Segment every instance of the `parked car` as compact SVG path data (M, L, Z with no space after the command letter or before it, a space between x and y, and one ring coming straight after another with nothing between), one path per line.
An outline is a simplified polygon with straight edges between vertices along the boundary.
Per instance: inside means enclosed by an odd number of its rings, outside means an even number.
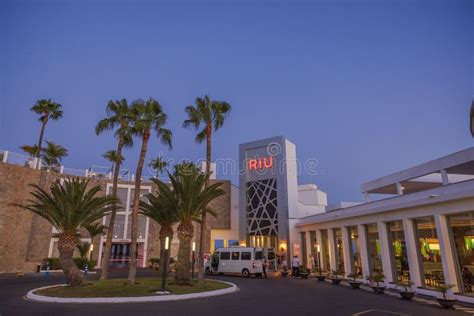
M212 255L210 259L206 262L205 269L206 274L210 275L214 273L225 274L239 274L246 278L252 275L259 277L261 277L263 272L262 264L263 254L263 248L251 247L226 247L217 249Z

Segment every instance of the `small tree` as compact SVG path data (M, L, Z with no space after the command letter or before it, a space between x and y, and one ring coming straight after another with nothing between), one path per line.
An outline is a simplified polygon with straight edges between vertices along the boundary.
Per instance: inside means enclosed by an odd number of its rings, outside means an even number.
M435 286L436 289L442 293L443 299L448 299L447 293L449 289L453 288L456 285L448 284L439 284Z
M85 281L84 277L74 262L73 257L73 252L77 245L80 229L101 218L110 212L117 201L115 197L109 196L98 196L101 189L99 185L88 188L90 179L85 180L78 178L66 178L62 186L58 180L52 184L49 191L47 191L38 185L32 184L33 191L30 193L34 198L27 200L27 205L17 204L14 205L35 213L49 222L58 230L58 239L59 261L65 275L67 283L72 286L77 286L84 285Z
M68 154L68 150L60 145L56 144L55 143L50 141L46 141L47 146L46 147L41 149L43 153L41 157L46 165L48 166L48 170L52 170L52 167L59 167L62 160L62 158L66 157Z
M38 145L34 144L36 145L24 145L20 147L18 147L31 157L35 157L37 152L38 152Z
M34 112L39 115L40 115L39 120L41 123L41 129L38 144L36 147L35 157L40 157L40 153L46 125L49 120L57 120L61 118L63 114L62 105L58 103L54 102L50 99L47 100L43 99L42 100L38 100L35 104L30 110Z
M104 235L105 231L108 227L99 223L101 222L97 222L87 225L83 226L87 231L91 239L91 241L88 249L90 254L89 259L89 260L93 259L91 258L92 256L91 249L96 237L103 235Z
M146 194L146 201L140 201L140 213L150 218L160 225L159 237L160 241L160 254L161 264L159 264L159 275L161 275L163 271L163 267L169 264L164 260L165 256L165 241L167 237L172 240L174 232L173 229L173 225L177 223L177 210L171 202L166 196L170 196L171 192L166 192L161 194L159 190L158 194ZM153 179L157 186L163 190L156 181L156 179Z
M411 287L415 284L411 281L401 281L397 282L397 287L405 289L404 290L404 292L408 292L409 289L411 289Z
M189 284L191 279L190 269L191 270L190 258L191 252L191 242L194 235L194 231L193 222L199 222L204 211L214 215L213 210L208 206L213 200L226 193L220 188L222 183L218 182L206 187L206 183L210 175L199 172L195 166L188 163L176 165L174 174L168 173L171 183L171 187L167 184L159 180L155 181L158 187L159 192L177 212L177 218L179 222L177 233L179 241L178 260L176 266L175 280L177 284Z
M355 282L357 277L359 277L359 274L355 272L351 273L346 276L349 278L354 282Z
M162 156L160 156L151 160L148 166L154 170L155 170L156 174L156 178L159 178L159 175L165 171L168 166L168 162L164 160Z

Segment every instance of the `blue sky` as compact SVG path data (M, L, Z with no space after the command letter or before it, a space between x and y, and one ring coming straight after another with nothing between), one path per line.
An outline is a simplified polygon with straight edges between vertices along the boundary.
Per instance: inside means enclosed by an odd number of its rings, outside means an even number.
M328 193L331 202L342 200L361 200L360 183L474 145L468 131L468 112L474 93L474 1L173 1L20 1L0 1L0 148L18 152L19 145L36 143L40 126L30 108L38 98L50 98L64 105L63 120L48 124L46 138L68 147L70 155L63 161L67 167L86 168L93 164L106 165L101 153L116 146L112 135L95 136L94 126L105 114L108 99L126 98L130 100L152 96L159 100L169 115L169 127L174 131L174 150L168 153L156 139L151 142L148 159L163 151L166 157L198 159L204 156L204 146L194 144L194 131L181 128L185 107L206 93L232 104L233 110L223 129L214 137L214 157L238 159L238 143L283 134L296 144L299 159L317 158L319 173L315 175L301 174L299 183L315 183ZM139 153L138 146L127 152L125 166L133 170ZM237 185L237 175L232 178Z

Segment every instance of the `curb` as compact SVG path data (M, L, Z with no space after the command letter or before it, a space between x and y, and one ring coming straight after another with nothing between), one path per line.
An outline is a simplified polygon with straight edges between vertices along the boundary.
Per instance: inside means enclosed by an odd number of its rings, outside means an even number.
M137 297L121 297L87 298L66 298L46 296L35 294L36 291L53 287L62 286L66 286L65 284L55 285L38 288L31 290L26 294L25 298L32 301L51 303L133 303L156 302L187 300L191 299L211 297L229 294L237 292L239 289L235 284L218 280L211 279L212 281L219 282L231 285L231 287L219 290L196 293L169 295L143 296Z

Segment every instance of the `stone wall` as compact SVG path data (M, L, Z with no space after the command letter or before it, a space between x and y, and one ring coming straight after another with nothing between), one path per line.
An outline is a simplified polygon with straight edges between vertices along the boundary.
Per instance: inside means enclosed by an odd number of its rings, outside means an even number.
M61 176L57 173L35 170L29 168L0 162L0 273L12 273L21 271L28 272L34 271L39 263L48 256L49 247L52 234L52 226L45 220L40 217L12 204L25 204L30 197L31 188L29 184L37 184L46 189ZM230 195L231 185L230 181L223 181L222 189L226 190L226 195L220 197L214 201L211 206L216 213L216 217L208 216L208 229L206 233L205 249L208 253L210 246L210 229L230 229ZM147 257L159 257L160 247L158 238L160 226L151 219L148 234ZM108 179L92 179L90 185L100 185L105 195ZM94 242L92 258L97 260L99 253L99 237ZM200 232L199 225L195 225L195 235L196 249L198 249ZM177 252L177 238L171 248L171 255L175 256ZM152 190L156 191L156 187L152 184ZM121 182L131 184L133 182Z

